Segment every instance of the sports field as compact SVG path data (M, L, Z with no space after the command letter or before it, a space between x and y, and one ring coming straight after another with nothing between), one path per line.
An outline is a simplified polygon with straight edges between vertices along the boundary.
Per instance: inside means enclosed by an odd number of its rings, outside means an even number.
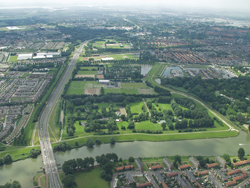
M89 94L89 95L94 94L98 94L96 95L100 94L100 87L101 89L102 85L100 85L98 81L72 81L70 84L69 88L67 92L67 94L71 95L76 94L76 95ZM90 89L95 89L93 90Z
M97 73L97 71L81 71L81 70L76 73L79 75L96 75Z
M72 81L70 84L69 88L67 92L67 94L72 95L74 94L79 95L84 94L84 90L85 84L87 82L81 81Z
M142 83L122 83L122 88L148 88L145 84L141 82Z
M123 89L117 88L104 88L104 92L105 94L110 93L118 93L133 94L138 94L138 93L137 89L131 88L133 89L128 89L130 88L126 89L122 88Z
M18 56L10 56L9 60L10 62L15 61L17 61Z

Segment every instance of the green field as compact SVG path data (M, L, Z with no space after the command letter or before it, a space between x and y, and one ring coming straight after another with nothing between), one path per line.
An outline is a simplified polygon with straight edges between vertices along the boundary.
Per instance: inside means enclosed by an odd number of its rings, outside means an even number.
M9 60L10 62L15 61L17 61L18 56L10 56Z
M73 81L70 83L69 90L68 88L67 94L71 95L74 94L79 95L84 94L84 90L85 84L87 82L81 81Z
M87 188L108 188L110 187L109 182L108 182L100 177L101 169L99 166L98 168L90 169L92 170L88 172L86 171L80 171L73 174L75 178L76 183L78 188L82 187Z
M105 94L110 93L118 93L133 94L139 94L137 90L138 89L125 89L121 88L123 89L113 88L104 88L104 92Z
M92 74L96 75L97 73L97 71L78 71L77 74L80 75L88 75Z
M122 83L122 88L149 88L143 83Z
M90 71L92 71L94 68L96 72L98 68L96 67L80 67L80 70L86 69Z
M156 124L153 123L148 120L146 121L141 122L137 123L139 124L135 123L135 129L140 130L162 130L161 124L156 123Z
M79 126L79 121L77 121L74 123L75 129L76 127L74 135L76 135L77 137L77 135L86 133L84 129L84 126L80 125ZM83 122L85 121L80 121Z
M67 94L72 95L74 94L79 95L84 94L84 88L99 88L104 87L96 81L72 81L70 84L69 88L67 92Z
M144 104L144 102L138 102L134 103L131 103L129 104L130 106L131 113L138 113L138 115L141 111L142 113L142 107Z

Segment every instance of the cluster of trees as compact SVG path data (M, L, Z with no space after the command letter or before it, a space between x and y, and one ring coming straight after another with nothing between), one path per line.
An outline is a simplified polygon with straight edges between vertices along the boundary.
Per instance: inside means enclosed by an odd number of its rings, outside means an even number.
M246 73L244 72L248 71L248 68L245 68L241 65L237 65L239 66L234 66L234 69L237 73L238 71L238 70L242 72L242 73Z
M178 164L181 164L181 156L177 155L175 155L174 158L173 166L177 169L178 169Z
M76 185L75 180L73 175L74 171L82 169L89 169L91 165L93 168L95 160L97 164L100 165L102 170L100 176L104 179L108 181L111 181L112 179L114 164L114 162L118 162L118 158L117 154L113 153L107 153L106 155L102 154L101 156L96 156L96 158L95 159L91 157L87 157L83 159L82 158L72 159L64 162L62 166L63 171L65 174L65 176L62 182L63 182L65 188L72 188L76 187ZM134 161L133 157L128 160ZM119 161L122 162L122 161L121 157Z
M71 148L71 147L68 143L64 142L63 142L59 144L54 147L54 151L64 151L72 149Z
M75 42L78 40L84 41L90 39L101 37L105 38L107 36L121 36L126 32L122 30L112 30L100 29L96 29L82 28L82 26L75 27L71 27L57 26L57 27L60 31L62 33L66 35L70 35L73 37L69 38L66 38L65 41L68 42Z
M37 156L41 154L41 151L39 150L35 150L34 148L30 150L30 152L29 156L32 158L37 158Z
M152 54L148 51L142 51L144 52L140 52L139 59L144 61L145 63L145 61L148 62L153 63L157 61L157 59L155 55L150 55Z
M64 162L62 166L63 172L66 174L64 175L73 174L74 170L85 168L90 168L90 166L94 167L94 162L95 162L94 158L90 157L87 157L83 159L82 158L72 159Z
M208 156L207 158L205 158L202 156L197 156L196 158L199 162L201 167L204 168L205 168L206 164L210 164L216 162L212 160L209 160Z
M162 134L163 132L159 130L154 131L150 130L136 130L134 128L132 132L135 133L141 133L154 134Z
M75 50L75 46L79 45L79 42L75 42L69 45L67 50L66 51L62 51L61 54L63 56L70 56L73 51Z
M76 120L77 119L73 116L69 116L67 119L67 127L66 128L68 136L74 136L74 134L76 127L75 128L74 124Z
M91 164L92 168L94 165L94 158L90 157L91 158L87 157L83 159L82 158L72 159L64 162L62 166L63 172L65 173L65 177L63 178L62 182L64 186L64 188L73 188L77 187L74 176L73 177L73 172L78 169L87 168L88 170Z
M118 162L118 158L117 154L113 153L109 153L105 155L103 154L100 156L96 156L96 159L97 165L98 163L101 167L102 168L101 175L102 178L108 181L111 181L112 179L114 164L114 162ZM122 161L122 159L119 160Z
M4 165L5 164L11 164L13 161L11 156L9 155L11 154L7 154L1 159L0 160L0 166Z
M93 148L93 147L96 143L97 145L101 145L101 143L102 143L100 139L96 139L94 143L94 140L92 138L88 138L87 141L86 145L87 145L88 148ZM115 138L113 137L111 137L110 142L110 144L114 145L116 142Z
M164 88L158 86L154 86L154 91L160 94L163 94L165 96L171 96L171 95L170 91Z
M9 183L9 182L2 186L0 184L0 188L21 188L21 186L19 182L15 180L16 181L14 181L11 183Z
M240 160L244 160L243 159L245 155L245 150L243 148L239 148L238 152L238 156Z
M223 157L225 160L228 166L232 166L231 160L229 155L228 154L224 154Z
M140 66L127 66L129 65L124 66L118 65L114 65L111 67L110 68L107 64L105 68L106 72L104 75L104 78L107 79L126 79L131 78L132 81L137 79L141 80L142 77L143 79L143 75L141 74L141 70Z
M171 85L179 87L183 87L200 98L211 103L213 108L220 112L221 114L226 115L226 114L230 115L230 119L233 121L237 121L241 124L245 123L246 121L240 113L250 113L250 109L249 106L250 102L246 99L248 95L250 86L250 79L250 76L241 77L229 79L222 79L220 80L216 78L208 80L204 80L200 77L186 78L176 78L168 79L162 78L162 85ZM216 96L214 91L219 91L227 97L221 96Z

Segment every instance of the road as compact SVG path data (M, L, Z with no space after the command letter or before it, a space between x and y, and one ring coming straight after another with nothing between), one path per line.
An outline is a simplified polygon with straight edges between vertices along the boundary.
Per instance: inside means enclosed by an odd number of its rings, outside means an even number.
M48 130L48 124L49 118L54 106L60 97L63 91L65 85L68 81L71 74L79 56L81 53L83 49L84 45L86 45L88 41L82 43L79 49L78 48L72 58L71 62L69 63L67 68L63 76L56 87L52 94L43 111L39 120L39 138L41 150L42 157L44 166L45 172L49 180L50 188L59 188L63 187L59 177L58 171L56 163L53 152L53 149L50 140L50 138Z

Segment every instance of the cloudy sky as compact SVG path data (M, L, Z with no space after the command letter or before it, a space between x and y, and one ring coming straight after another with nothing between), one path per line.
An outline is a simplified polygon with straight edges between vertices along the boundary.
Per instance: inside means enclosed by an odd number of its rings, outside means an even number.
M53 6L58 5L56 6L75 5L115 5L134 5L138 6L139 5L144 6L148 5L152 6L153 5L159 7L174 7L191 8L189 7L196 8L221 9L234 10L250 10L250 0L0 0L0 3L1 7L6 7L35 6Z

